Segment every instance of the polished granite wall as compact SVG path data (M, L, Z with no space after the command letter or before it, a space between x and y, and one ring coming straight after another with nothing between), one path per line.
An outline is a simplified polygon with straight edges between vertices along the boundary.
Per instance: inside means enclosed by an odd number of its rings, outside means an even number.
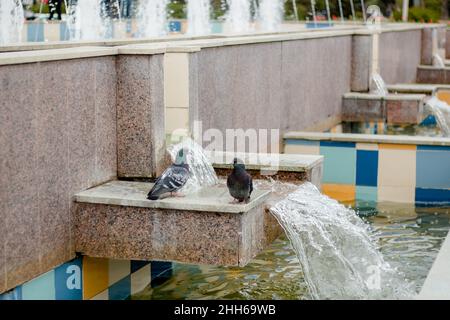
M208 48L203 48L197 55L198 67L197 71L198 77L198 119L203 122L203 129L216 128L223 132L227 129L248 128L265 129L300 130L315 126L329 118L338 117L341 110L341 95L350 90L351 36L342 36L317 39L312 39Z
M385 32L380 35L379 54L380 74L387 84L406 83L414 83L416 79L416 69L421 60L421 48L422 30L411 30L413 31L390 32Z
M72 197L75 193L114 178L117 172L116 135L116 87L115 56L94 58L0 66L0 146L0 197L1 201L0 226L0 292L14 287L74 257L74 245L72 235Z

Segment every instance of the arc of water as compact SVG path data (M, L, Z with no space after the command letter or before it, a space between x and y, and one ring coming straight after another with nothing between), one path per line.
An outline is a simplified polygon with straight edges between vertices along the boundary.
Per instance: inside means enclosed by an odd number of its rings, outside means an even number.
M311 4L311 8L313 17L314 26L317 27L317 21L315 9L315 0L310 0Z
M339 9L340 13L341 21L344 22L344 17L342 4L342 0L338 0Z
M328 23L331 24L331 16L329 4L329 0L325 0L326 8L327 13Z
M351 7L352 19L354 23L356 20L355 13L354 4L353 0L350 0L350 5Z
M296 3L296 0L292 0L292 2L294 13L295 19L298 21L299 20L298 11Z
M361 0L362 13L363 17L363 21L366 22L367 18L366 16L366 12L364 0Z

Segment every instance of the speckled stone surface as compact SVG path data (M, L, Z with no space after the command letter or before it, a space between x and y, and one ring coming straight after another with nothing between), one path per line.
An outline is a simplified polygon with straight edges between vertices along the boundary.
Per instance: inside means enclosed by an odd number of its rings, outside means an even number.
M388 32L380 34L379 53L379 60L380 74L385 82L388 84L401 83L411 83L415 82L416 76L416 67L420 64L421 54L421 30L410 30L412 31L394 32Z
M352 37L351 77L351 91L356 92L365 92L369 91L370 78L372 55L372 37L369 35L356 35Z
M387 122L395 124L418 124L422 121L424 117L423 112L423 103L421 100L417 101L413 100L391 100L389 99L385 101L386 105L387 117Z
M450 59L450 28L447 28L446 31L446 59Z
M0 291L4 290L1 283L6 277L6 289L10 289L65 262L74 256L72 232L71 197L74 193L114 178L116 174L116 130L115 126L116 102L115 57L98 57L92 58L4 66L0 66L0 94L1 170L0 183L3 187L0 193L2 208L1 213L5 228L3 252L3 264L0 259L0 274L7 275L0 278Z
M422 37L421 54L421 58L420 63L424 65L431 65L432 63L432 28L426 28L422 30Z
M117 122L118 172L119 177L145 178L158 176L162 172L163 168L160 162L165 152L164 113L163 55L131 55L129 56L119 56L117 62L118 86Z
M440 84L450 84L450 67L442 68L438 68L430 66L419 66L417 69L417 83Z
M110 184L104 189L97 193L97 197L76 196L77 203L75 222L76 251L94 257L105 257L117 259L126 259L172 261L187 263L221 265L244 265L269 243L280 234L281 229L275 225L267 226L266 223L274 223L273 218L267 216L263 202L268 196L268 191L256 190L249 204L228 204L231 199L225 187L216 187L208 188L196 195L189 195L184 198L172 198L156 201L145 200L145 195L151 185L147 183L118 182L115 187ZM110 203L122 205L105 204L99 193L109 193ZM120 202L113 200L120 198ZM118 192L117 187L123 191Z
M375 121L384 120L386 116L385 105L381 97L370 97L364 98L363 96L359 97L345 97L345 95L342 99L342 121Z

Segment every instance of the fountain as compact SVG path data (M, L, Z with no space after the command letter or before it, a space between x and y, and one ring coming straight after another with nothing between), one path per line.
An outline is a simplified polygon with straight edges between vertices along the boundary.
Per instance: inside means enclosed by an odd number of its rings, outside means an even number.
M187 2L188 20L188 27L187 34L194 36L207 35L211 33L210 14L210 4L209 0L190 0Z
M68 24L70 31L70 36L71 40L99 40L104 38L106 34L106 24L103 18L102 9L102 5L100 0L78 0L78 2L75 6L71 6L70 8Z
M247 32L251 30L250 22L251 18L250 7L250 0L228 0L229 8L227 15L226 22L230 25L230 29L234 32Z
M438 125L444 136L450 137L450 107L447 103L443 101L438 99L438 98L434 96L426 101L425 106L425 112L434 116Z
M21 0L0 0L0 45L4 45L8 44L21 42L22 30L24 22L24 13L22 4Z
M141 1L139 4L137 16L138 22L138 32L140 37L152 37L163 36L167 34L167 10L168 0L152 0L148 1Z
M210 161L204 152L204 149L190 138L185 138L182 142L169 146L167 149L173 161L174 161L179 150L183 148L187 149L188 151L186 158L187 163L189 166L191 175L184 187L182 188L181 192L187 194L196 192L205 187L217 185L219 181Z
M371 76L371 83L370 88L371 92L372 92L378 95L385 97L388 95L388 90L386 85L383 79L379 73L377 72L373 72Z
M437 53L434 53L432 59L433 66L434 66L438 68L445 68L445 62L441 56Z
M324 195L310 182L304 184L270 209L284 229L299 259L312 299L376 299L409 298L413 296L413 289L409 282L385 261L379 250L369 227L353 210Z
M277 0L261 0L259 6L259 16L262 30L271 32L279 30L282 22L284 9L283 6L283 1Z

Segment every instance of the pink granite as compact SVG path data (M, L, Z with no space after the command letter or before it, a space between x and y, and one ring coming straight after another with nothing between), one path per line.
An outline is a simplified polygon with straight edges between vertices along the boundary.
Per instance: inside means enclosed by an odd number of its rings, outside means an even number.
M1 217L5 230L0 237L4 245L0 251L0 292L13 288L65 262L74 256L72 230L71 197L75 193L116 177L116 126L115 122L116 104L115 57L105 57L4 66L0 66L0 110L1 154L0 199L2 204Z
M419 66L417 70L417 83L440 84L450 84L450 67L444 68L425 67Z
M75 227L76 241L76 251L94 257L105 257L117 259L153 260L164 261L177 261L185 263L220 265L245 265L266 245L280 235L282 228L274 226L268 227L264 224L274 222L273 218L267 217L262 204L243 214L233 213L208 212L177 210L169 210L82 203L77 204Z
M410 100L386 100L387 122L395 124L419 124L423 119L423 105L422 101Z
M384 120L386 115L385 106L384 101L380 98L375 98L353 97L342 97L342 121L377 121Z

